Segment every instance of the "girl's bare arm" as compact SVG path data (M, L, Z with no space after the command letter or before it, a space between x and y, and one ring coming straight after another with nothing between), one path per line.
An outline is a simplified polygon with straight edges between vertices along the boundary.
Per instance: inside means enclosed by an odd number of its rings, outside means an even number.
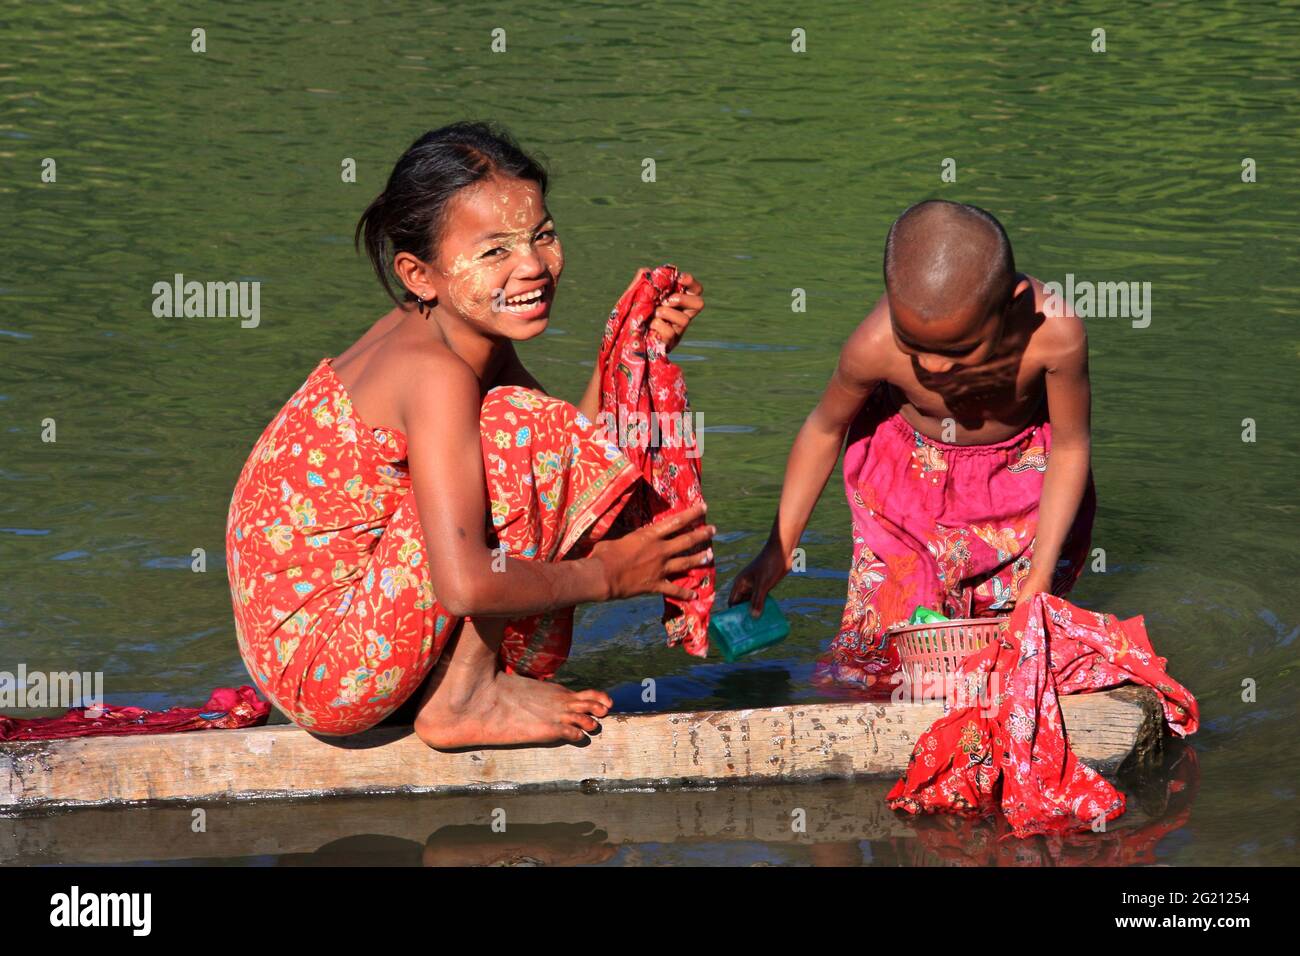
M486 525L489 509L480 440L480 384L473 371L453 355L432 350L407 356L403 374L398 375L412 486L425 541L432 589L439 602L454 616L520 617L582 603L650 593L666 593L686 600L692 596L666 579L709 559L698 551L714 533L712 527L697 527L703 511L697 508L614 541L597 543L588 559L557 562L505 559L489 547Z

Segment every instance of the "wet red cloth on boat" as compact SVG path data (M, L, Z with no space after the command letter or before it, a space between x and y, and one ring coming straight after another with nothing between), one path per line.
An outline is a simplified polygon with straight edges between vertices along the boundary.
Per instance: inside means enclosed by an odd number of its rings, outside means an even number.
M1006 867L1151 866L1161 862L1158 852L1162 841L1188 824L1199 787L1200 776L1196 750L1185 746L1146 784L1139 803L1147 818L1138 813L1131 824L1125 818L1103 832L1048 832L1029 839L1011 839L1011 828L1004 817L979 819L948 814L927 816L919 820L906 836L891 839L895 865L929 866Z
M1089 829L1100 820L1110 821L1124 812L1126 798L1100 775L1079 761L1070 748L1057 696L1110 688L1131 682L1153 688L1160 696L1165 719L1172 731L1183 737L1195 732L1199 723L1198 703L1189 691L1166 674L1166 659L1155 655L1141 617L1121 621L1113 615L1082 610L1060 597L1039 593L1016 609L989 647L965 660L957 678L969 701L982 694L985 699L970 706L954 707L918 739L906 773L887 795L890 808L914 813L988 813L1000 807L1015 836Z
M637 527L672 516L702 500L699 437L693 427L682 370L667 358L663 342L648 330L657 306L680 289L678 269L668 264L640 272L610 312L600 352L601 416L618 439L624 453L646 480L635 489L620 521L625 527ZM714 596L715 568L712 562L672 579L675 584L696 591L697 598L686 602L666 596L663 620L670 646L683 645L688 653L702 657L707 654L709 616Z
M137 707L115 707L104 704L98 717L88 716L86 707L71 708L63 716L40 718L13 718L0 715L0 741L11 741L54 739L94 736L157 734L212 729L232 729L256 726L266 723L271 705L260 699L252 687L245 685L237 689L219 688L213 691L203 708L174 707L165 711L152 711Z

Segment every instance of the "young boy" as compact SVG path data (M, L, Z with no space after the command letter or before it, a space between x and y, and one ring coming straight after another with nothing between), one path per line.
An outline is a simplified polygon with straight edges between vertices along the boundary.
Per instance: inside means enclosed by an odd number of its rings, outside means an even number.
M1046 315L1042 283L1016 271L1009 241L999 221L978 207L934 199L910 207L891 225L883 263L886 292L846 342L828 387L802 427L790 452L779 508L766 546L732 585L730 604L750 598L755 609L791 568L792 555L848 435L843 474L853 518L854 557L841 627L817 671L817 679L870 685L899 667L886 629L907 620L919 604L955 617L1006 614L1015 603L1040 590L1064 595L1076 581L1088 552L1095 502L1090 467L1090 393L1084 325L1074 314Z

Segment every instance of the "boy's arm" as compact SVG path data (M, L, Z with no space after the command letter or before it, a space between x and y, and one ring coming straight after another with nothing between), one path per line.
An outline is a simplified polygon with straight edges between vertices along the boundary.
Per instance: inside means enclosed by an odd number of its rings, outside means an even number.
M839 457L848 429L879 379L869 336L858 331L846 343L833 374L819 401L800 428L789 454L778 511L772 530L772 537L787 560L800 539Z
M835 370L819 402L802 425L789 454L777 514L764 549L736 579L729 598L731 605L750 598L753 612L760 613L767 592L789 571L793 553L840 455L848 428L883 375L881 336L890 334L886 300L882 297L871 312L844 344Z
M1017 598L1022 601L1039 591L1050 593L1052 578L1063 544L1076 515L1086 489L1090 470L1090 390L1086 336L1082 320L1071 314L1050 320L1061 323L1056 347L1045 370L1046 387L1052 433L1052 446L1044 481L1030 573Z

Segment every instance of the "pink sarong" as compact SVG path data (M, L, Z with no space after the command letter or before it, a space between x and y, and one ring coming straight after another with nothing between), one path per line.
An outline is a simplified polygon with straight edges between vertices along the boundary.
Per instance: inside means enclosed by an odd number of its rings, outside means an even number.
M906 621L918 605L953 617L1003 615L1013 606L1030 569L1041 494L1051 446L1051 425L1040 417L1012 438L993 444L964 446L935 441L919 433L901 415L887 385L874 391L849 431L843 467L846 492L853 518L854 556L840 630L818 665L815 681L866 684L899 668L898 654L887 639L887 628ZM1063 547L1052 581L1052 593L1066 595L1079 576L1089 548L1096 503L1092 477Z

